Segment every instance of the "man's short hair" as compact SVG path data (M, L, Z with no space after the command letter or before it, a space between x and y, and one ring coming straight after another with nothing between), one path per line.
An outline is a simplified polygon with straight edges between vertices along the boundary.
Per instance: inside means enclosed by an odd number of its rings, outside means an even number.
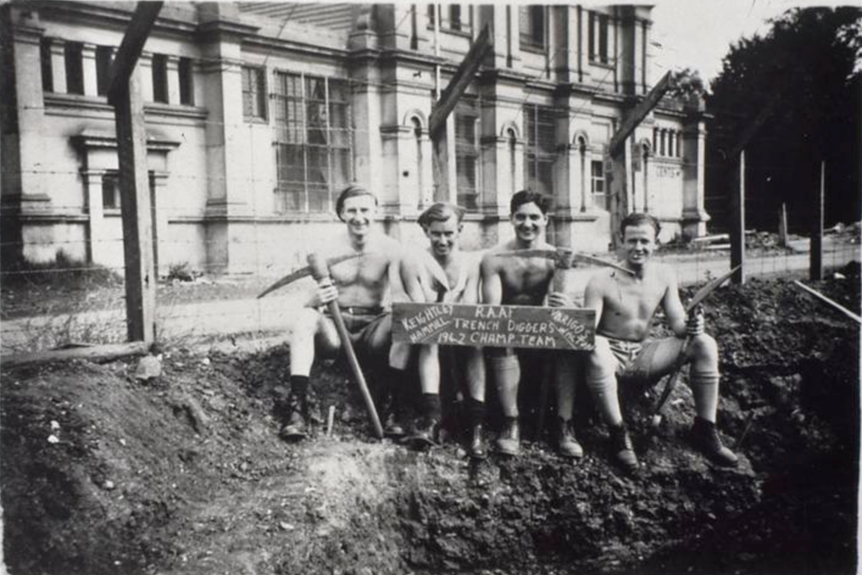
M547 214L553 206L553 199L541 193L528 190L521 190L513 195L510 202L510 214L513 214L522 205L530 203L535 203L539 208L543 214Z
M435 221L446 221L453 216L457 219L458 225L462 222L465 210L456 205L449 203L438 202L432 205L423 212L418 218L418 224L424 228L428 227Z
M655 238L658 239L661 229L660 223L657 218L650 214L637 212L634 212L627 215L620 223L620 236L625 237L625 229L630 226L639 226L645 224L651 225L655 231Z
M376 207L378 203L377 197L365 188L357 184L352 184L344 188L337 199L335 207L337 216L343 221L341 214L344 203L347 199L359 196L371 196L374 200Z

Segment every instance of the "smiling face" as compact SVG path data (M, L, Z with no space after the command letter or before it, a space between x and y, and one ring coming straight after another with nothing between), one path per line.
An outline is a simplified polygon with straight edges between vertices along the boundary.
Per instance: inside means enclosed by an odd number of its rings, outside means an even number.
M511 216L511 221L514 227L516 238L523 243L534 243L541 239L548 222L548 216L542 212L539 206L532 202L528 202L518 206L514 213Z
M339 216L344 220L347 225L349 233L355 237L365 237L369 232L376 213L376 206L375 197L365 194L348 198L344 202Z
M445 220L434 220L427 226L424 229L426 235L430 241L433 254L437 257L445 257L451 254L457 247L462 226L454 215Z
M626 226L623 238L623 244L626 260L630 268L638 268L643 266L649 259L656 247L656 237L655 228L649 223L643 223L633 226Z

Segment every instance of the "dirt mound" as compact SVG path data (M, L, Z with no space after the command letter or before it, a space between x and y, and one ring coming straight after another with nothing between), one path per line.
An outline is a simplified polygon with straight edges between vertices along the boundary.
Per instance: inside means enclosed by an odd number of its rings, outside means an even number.
M521 458L470 463L456 441L424 454L370 438L364 413L342 367L325 365L315 376L318 420L333 405L336 417L332 438L318 425L313 441L288 446L277 439L269 391L290 372L284 345L252 353L165 351L163 375L147 384L134 380L134 362L99 365L77 362L2 371L2 496L6 563L12 572L93 573L507 572L728 572L776 571L849 572L855 569L856 488L858 457L858 331L845 319L784 282L752 282L743 288L726 287L709 302L706 321L722 345L723 391L719 420L729 446L738 446L743 460L739 470L716 470L688 447L685 434L693 414L691 394L682 386L673 394L665 425L654 435L647 424L651 397L633 392L627 405L644 472L628 479L609 466L605 436L582 393L576 426L587 456L576 465L556 457L547 442L527 441ZM827 295L859 309L856 282L819 283Z

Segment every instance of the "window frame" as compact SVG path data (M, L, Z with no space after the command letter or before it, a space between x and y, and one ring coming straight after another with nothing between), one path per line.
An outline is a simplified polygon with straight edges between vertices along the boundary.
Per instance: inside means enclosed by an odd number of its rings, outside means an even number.
M480 210L479 203L481 192L481 148L480 144L481 132L481 123L480 104L478 98L465 97L460 100L454 109L455 133L456 195L458 205L470 212L476 212ZM472 119L471 130L471 138L466 140L463 136L463 130L459 130L460 124L465 119ZM469 180L469 175L466 162L467 158L472 161L472 188L462 187L462 175Z
M275 212L279 214L318 214L333 213L337 190L354 179L354 132L351 95L352 81L346 78L275 69L273 83L276 165ZM311 179L311 174L322 167L314 164L313 160L325 158L324 198L312 197L322 183ZM309 98L310 82L323 82L323 98ZM322 128L311 121L310 113L316 105L323 123ZM291 169L301 171L301 180L292 181L281 177L285 173L290 173ZM334 126L334 118L342 119L343 126ZM332 92L342 92L344 99L336 99ZM298 93L289 93L288 86L298 87ZM309 141L314 136L323 138L321 142ZM301 159L301 163L286 161L291 158Z
M544 193L552 197L555 193L553 173L553 168L558 156L556 148L556 113L554 107L540 104L524 104L522 109L525 118L524 125L525 140L524 153L524 174L525 188ZM543 144L544 140L539 137L543 126L551 132L550 144ZM540 176L542 165L548 165L550 180L544 184ZM534 183L541 184L541 187L534 185Z
M153 89L152 101L158 103L169 104L169 91L167 69L167 55L158 53L154 53L151 57L152 91Z
M266 68L263 66L258 66L243 64L241 68L242 80L243 118L245 122L267 122L269 118ZM245 82L248 77L248 84Z
M522 50L545 52L548 48L548 13L547 6L541 5L523 5L519 7L519 45Z
M64 62L66 77L66 93L70 94L85 95L83 68L83 42L78 42L66 41L64 44Z
M108 88L110 71L110 67L113 60L113 47L110 46L98 45L95 52L96 66L97 92L98 96L106 96Z
M607 201L608 197L607 180L604 168L604 161L592 159L590 163L590 190L593 207L601 202L601 209L607 210ZM598 185L599 183L602 191L597 191Z
M177 66L177 71L179 79L179 104L183 105L194 106L194 66L191 58L187 57L180 57Z

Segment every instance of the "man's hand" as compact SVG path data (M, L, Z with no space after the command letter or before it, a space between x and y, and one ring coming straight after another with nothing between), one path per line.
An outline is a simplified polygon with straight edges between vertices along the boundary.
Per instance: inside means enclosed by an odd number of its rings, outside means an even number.
M686 326L686 335L693 338L703 334L705 330L705 322L703 313L699 306L692 310L687 319Z
M306 304L306 307L316 308L334 301L338 298L338 291L335 285L329 282L323 284L319 284L309 300Z
M571 301L568 296L564 293L560 292L552 292L548 294L548 305L552 307L571 307L572 305Z

